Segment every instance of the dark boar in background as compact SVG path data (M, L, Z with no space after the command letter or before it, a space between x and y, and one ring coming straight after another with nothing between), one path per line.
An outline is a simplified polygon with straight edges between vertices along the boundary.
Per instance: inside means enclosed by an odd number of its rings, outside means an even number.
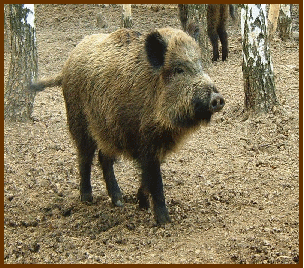
M233 4L207 4L207 28L208 36L211 42L213 49L213 55L212 60L216 62L219 58L218 40L219 38L222 45L222 61L226 60L228 56L228 40L227 27L229 12L233 20L235 19L234 12L234 8ZM188 22L189 15L188 4L179 4L179 16L183 30L193 37L197 42L201 33L198 24L192 21Z

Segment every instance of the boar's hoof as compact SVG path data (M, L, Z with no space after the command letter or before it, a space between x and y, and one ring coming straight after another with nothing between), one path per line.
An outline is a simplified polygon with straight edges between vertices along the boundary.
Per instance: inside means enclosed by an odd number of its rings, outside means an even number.
M213 62L218 61L219 57L219 55L214 55L212 59Z
M116 200L118 201L113 202L115 201L112 201L115 206L119 207L123 207L124 205L122 201L120 200Z
M92 193L82 193L81 196L81 201L84 202L92 202L93 200Z
M146 194L142 188L141 188L138 190L137 197L139 204L140 209L148 209L150 208L150 204L148 195Z
M216 93L212 93L211 95L210 104L209 108L212 113L218 112L219 111L224 107L225 103L224 98L220 95L222 94Z
M171 221L169 214L166 207L157 207L159 208L154 208L155 218L158 225L162 225L168 223L172 222Z
M117 207L123 207L124 205L122 200L122 196L123 195L120 194L112 196L112 199L111 197L113 205Z

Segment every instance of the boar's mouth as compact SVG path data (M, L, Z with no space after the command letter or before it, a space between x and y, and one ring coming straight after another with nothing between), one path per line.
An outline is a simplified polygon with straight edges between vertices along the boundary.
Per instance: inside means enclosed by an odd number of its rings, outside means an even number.
M209 107L209 103L202 100L203 99L196 98L191 102L193 103L194 113L194 118L197 122L202 121L209 123L211 119L213 112Z
M190 109L180 113L176 114L172 121L177 126L183 128L190 128L198 125L202 123L208 124L210 121L213 114L220 111L225 106L225 101L221 94L217 92L217 90L213 88L213 92L210 92L207 97L201 97L197 96L193 98L190 105L191 107Z
M211 117L213 113L209 108L209 103L207 103L198 98L195 98L192 102L192 111L194 112L189 112L186 114L176 116L173 120L174 125L175 125L182 128L190 128L195 126L201 123L209 123L211 119Z
M194 110L194 118L199 121L201 120L206 122L206 123L210 122L212 114L221 111L225 104L225 101L221 94L214 90L210 95L207 102L205 99L199 98L194 98L192 102Z

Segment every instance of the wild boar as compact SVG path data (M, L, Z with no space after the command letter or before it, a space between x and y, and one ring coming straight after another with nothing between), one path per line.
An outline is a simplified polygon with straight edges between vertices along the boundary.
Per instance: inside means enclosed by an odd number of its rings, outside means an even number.
M141 185L137 194L140 208L149 208L149 195L152 196L155 219L160 224L171 222L165 202L160 166L166 155L174 149L189 132L193 131L203 123L207 124L211 119L212 114L221 110L224 105L224 100L209 77L204 71L202 65L200 50L195 40L183 31L170 28L164 28L155 30L143 35L130 29L121 29L106 36L98 34L87 37L74 48L65 64L61 73L54 77L33 84L32 88L39 91L48 86L61 85L66 105L68 126L78 151L80 178L80 193L82 201L92 201L92 190L90 180L91 166L95 151L98 150L98 155L109 196L115 206L123 206L122 194L115 177L112 164L119 155L124 155L133 159L138 163L142 171Z

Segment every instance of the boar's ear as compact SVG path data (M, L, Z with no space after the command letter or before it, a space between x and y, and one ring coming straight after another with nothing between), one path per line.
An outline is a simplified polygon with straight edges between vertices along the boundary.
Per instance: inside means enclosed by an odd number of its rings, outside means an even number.
M145 41L145 47L148 59L150 63L153 67L157 69L163 66L164 64L165 54L167 50L167 45L165 41L161 35L158 31L154 31L149 34L148 35Z

